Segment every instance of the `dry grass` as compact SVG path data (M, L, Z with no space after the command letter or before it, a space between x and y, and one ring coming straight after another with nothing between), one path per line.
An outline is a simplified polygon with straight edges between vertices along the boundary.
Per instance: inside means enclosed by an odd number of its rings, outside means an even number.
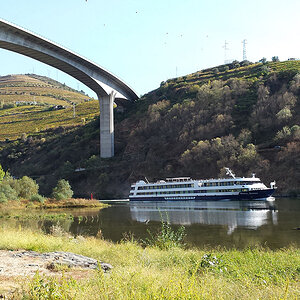
M31 200L22 199L19 201L9 201L6 203L0 203L0 210L4 211L5 210L14 210L28 208L35 208L39 209L40 208L44 209L65 208L94 208L92 207L102 208L106 207L109 205L101 203L97 200L93 200L80 198L74 198L63 200L57 200L49 198L47 198L44 203L35 202L29 201Z

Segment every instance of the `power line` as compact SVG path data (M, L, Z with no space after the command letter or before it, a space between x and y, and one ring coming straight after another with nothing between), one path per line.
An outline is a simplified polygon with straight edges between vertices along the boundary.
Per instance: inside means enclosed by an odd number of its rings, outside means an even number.
M245 38L242 42L243 46L243 61L247 60L246 49L247 40Z

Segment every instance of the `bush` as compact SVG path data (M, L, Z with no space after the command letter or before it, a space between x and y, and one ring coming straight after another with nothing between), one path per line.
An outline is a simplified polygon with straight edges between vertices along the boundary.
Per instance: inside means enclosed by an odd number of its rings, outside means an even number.
M0 163L0 181L2 181L5 175L5 173Z
M43 204L45 200L46 199L42 196L38 194L35 194L31 196L30 200L34 202L38 202Z
M287 107L285 107L279 111L276 115L276 118L277 116L278 120L283 121L285 121L291 118L292 118L292 114L290 109Z
M218 74L219 73L219 69L217 68L213 68L212 71L214 74Z
M73 192L70 185L68 181L64 179L62 179L58 181L57 186L53 189L52 196L54 198L57 200L62 200L70 198L73 196Z
M0 192L0 203L6 203L7 201L7 199L4 193L2 192Z
M16 191L9 185L9 183L3 181L3 182L0 183L0 192L2 195L2 199L4 199L4 196L6 200L16 200L18 199L18 195Z
M26 199L30 199L32 195L38 194L39 187L37 183L32 179L26 176L23 176L21 179L13 181L13 187L16 191L19 197Z
M285 126L281 129L283 130L278 131L274 139L276 141L284 140L288 138L291 134L291 131L289 127L287 126Z

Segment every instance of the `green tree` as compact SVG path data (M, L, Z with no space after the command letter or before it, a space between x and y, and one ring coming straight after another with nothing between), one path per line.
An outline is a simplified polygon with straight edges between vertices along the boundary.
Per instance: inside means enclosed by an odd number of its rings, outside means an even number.
M267 59L264 57L258 61L261 63L264 64L267 62Z
M285 126L281 129L283 130L278 131L275 137L275 141L280 141L286 139L291 135L291 131L289 127L287 126Z
M279 111L276 115L276 118L277 116L278 120L283 121L285 121L291 118L292 118L292 114L289 108L287 107L285 107Z
M272 62L278 62L279 60L278 56L273 56L272 58Z
M53 189L52 193L52 197L56 199L57 200L62 200L71 198L73 196L73 192L70 185L68 181L64 179L62 179L58 181L57 186Z
M37 194L38 194L39 187L35 180L27 176L23 176L21 179L17 180L13 180L12 184L18 195L18 197L26 199L30 199L31 196Z
M11 200L17 200L18 198L17 192L8 184L10 183L5 182L5 180L0 183L0 194L2 195L1 197L2 199ZM3 200L2 202L4 202Z

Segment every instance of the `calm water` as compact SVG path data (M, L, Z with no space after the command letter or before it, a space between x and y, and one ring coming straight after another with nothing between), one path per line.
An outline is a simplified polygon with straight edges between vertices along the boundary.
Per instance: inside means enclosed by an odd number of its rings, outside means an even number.
M137 238L144 238L149 237L147 230L155 232L160 228L161 220L169 222L175 230L180 224L185 226L187 235L186 241L189 245L199 247L206 246L219 246L242 248L258 245L267 246L272 249L282 248L292 244L300 248L300 199L292 199L282 198L271 202L253 201L249 202L243 201L212 202L150 203L115 203L108 208L100 210L80 210L64 211L75 215L74 221L70 220L60 222L61 226L75 235L91 235L96 236L100 232L106 240L119 241L124 237L124 233L131 233ZM47 232L52 223L48 221L29 226L41 227ZM22 226L26 226L26 221L22 221Z

